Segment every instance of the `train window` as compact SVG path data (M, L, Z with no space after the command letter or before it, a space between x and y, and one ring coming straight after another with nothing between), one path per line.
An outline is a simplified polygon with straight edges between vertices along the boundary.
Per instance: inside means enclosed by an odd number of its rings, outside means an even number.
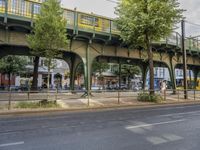
M40 5L38 4L34 4L34 9L33 13L35 14L39 14L40 12Z
M5 0L0 0L0 7L4 7L5 5Z
M11 12L12 12L16 13L18 9L18 4L17 0L12 0L11 3Z
M22 1L21 3L21 7L22 15L25 15L26 13L26 6L25 1Z
M29 1L41 3L45 1L46 0L29 0Z
M81 19L80 17L81 21L80 19L82 25L83 24L93 26L93 19L94 21L94 26L97 27L100 25L98 23L99 19L97 18L92 17L94 16L81 15Z
M64 11L64 15L63 13L65 19L67 19L67 24L73 25L74 23L74 12L70 11Z

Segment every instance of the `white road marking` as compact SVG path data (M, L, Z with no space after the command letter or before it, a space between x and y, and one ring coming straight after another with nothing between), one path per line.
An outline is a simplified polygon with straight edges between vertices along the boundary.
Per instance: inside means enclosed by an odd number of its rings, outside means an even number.
M162 138L158 137L147 137L147 141L148 141L154 145L163 144L163 143L167 143L168 141Z
M179 120L169 121L156 123L148 124L144 124L133 126L127 126L126 129L132 129L146 127L159 125L170 124L174 123L181 122L185 121L185 119L183 119Z
M0 147L6 147L11 146L20 145L24 144L24 141L22 141L18 142L10 143L0 144Z
M190 111L192 112L188 112L178 113L174 113L162 115L159 115L159 117L168 117L178 115L182 115L193 114L200 113L200 111Z
M168 140L171 141L175 141L182 140L184 138L174 134L164 134L163 137Z

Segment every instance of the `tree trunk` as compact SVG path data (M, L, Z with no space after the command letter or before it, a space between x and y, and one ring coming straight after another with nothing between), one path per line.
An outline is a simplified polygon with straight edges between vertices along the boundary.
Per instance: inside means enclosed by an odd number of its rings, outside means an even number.
M48 59L48 71L47 84L47 91L49 95L50 83L50 75L51 63L51 59Z
M33 79L32 83L31 90L37 90L38 86L38 74L39 60L40 57L36 56L35 57L34 62L34 66Z
M121 61L119 64L119 84L118 87L119 85L119 90L121 90Z
M128 90L130 90L130 76L128 76Z
M189 73L189 81L190 79L189 84L189 88L192 89L192 79L191 70L188 69Z
M10 91L11 82L11 78L10 80L11 76L11 73L8 73L8 91Z
M146 46L148 55L149 67L149 71L150 85L150 95L154 95L154 71L153 56L152 49L148 35L147 33L145 37L146 39L145 38L146 42Z

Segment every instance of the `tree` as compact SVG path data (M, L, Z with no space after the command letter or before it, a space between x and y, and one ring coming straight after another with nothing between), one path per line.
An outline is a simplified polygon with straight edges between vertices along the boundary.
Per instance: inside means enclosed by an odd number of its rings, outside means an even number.
M119 28L121 32L121 37L126 44L133 48L137 48L140 47L147 51L148 57L150 76L150 94L154 94L154 69L152 47L152 42L157 41L168 36L172 31L175 24L179 22L182 17L183 10L179 9L179 5L178 0L121 0L121 1L116 9L116 13L118 17L116 21Z
M123 66L122 64L121 71L121 75L124 76L128 77L128 87L130 90L130 81L131 77L134 77L135 75L139 75L141 72L140 68L137 66L130 65L124 64Z
M38 78L38 72L39 62L40 58L38 54L37 56L36 52L34 55L36 55L34 59L34 66L33 75L33 79L31 87L32 90L37 90Z
M42 3L40 13L37 17L32 31L32 34L28 35L27 39L29 46L32 50L32 53L38 56L43 56L47 58L48 62L47 64L48 68L48 75L47 86L49 90L50 69L52 59L59 55L61 55L60 51L62 50L60 49L66 48L68 44L66 32L66 21L63 17L63 10L60 5L60 1L58 0L46 0L46 1Z
M1 59L0 60L0 72L4 74L8 74L8 78L9 82L8 81L9 88L7 89L10 89L11 81L11 75L15 73L19 73L25 70L25 65L27 65L27 59L24 58L20 56L7 56Z
M98 74L98 80L100 80L102 84L104 90L105 87L104 86L104 79L103 72L107 71L109 68L109 64L107 63L102 62L94 61L92 66L93 72L93 73Z

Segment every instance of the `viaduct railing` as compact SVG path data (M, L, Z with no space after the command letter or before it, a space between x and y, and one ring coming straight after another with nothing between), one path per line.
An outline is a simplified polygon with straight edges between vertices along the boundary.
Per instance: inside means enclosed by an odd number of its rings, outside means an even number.
M67 28L73 30L74 34L76 34L80 31L90 32L90 33L107 35L111 37L112 36L118 36L121 32L118 30L114 20L113 19L97 15L80 12L79 11L66 9L64 7L64 12L63 16L67 21ZM34 19L36 18L40 11L41 3L35 1L39 1L37 0L14 0L16 1L10 0L0 0L0 16L6 18L15 19L33 22ZM185 44L187 50L198 54L200 53L200 41L199 37L192 38L191 36L191 38L187 38ZM180 48L181 46L181 37L178 33L174 33L169 37L167 38L155 43L162 44L166 44L176 46Z

